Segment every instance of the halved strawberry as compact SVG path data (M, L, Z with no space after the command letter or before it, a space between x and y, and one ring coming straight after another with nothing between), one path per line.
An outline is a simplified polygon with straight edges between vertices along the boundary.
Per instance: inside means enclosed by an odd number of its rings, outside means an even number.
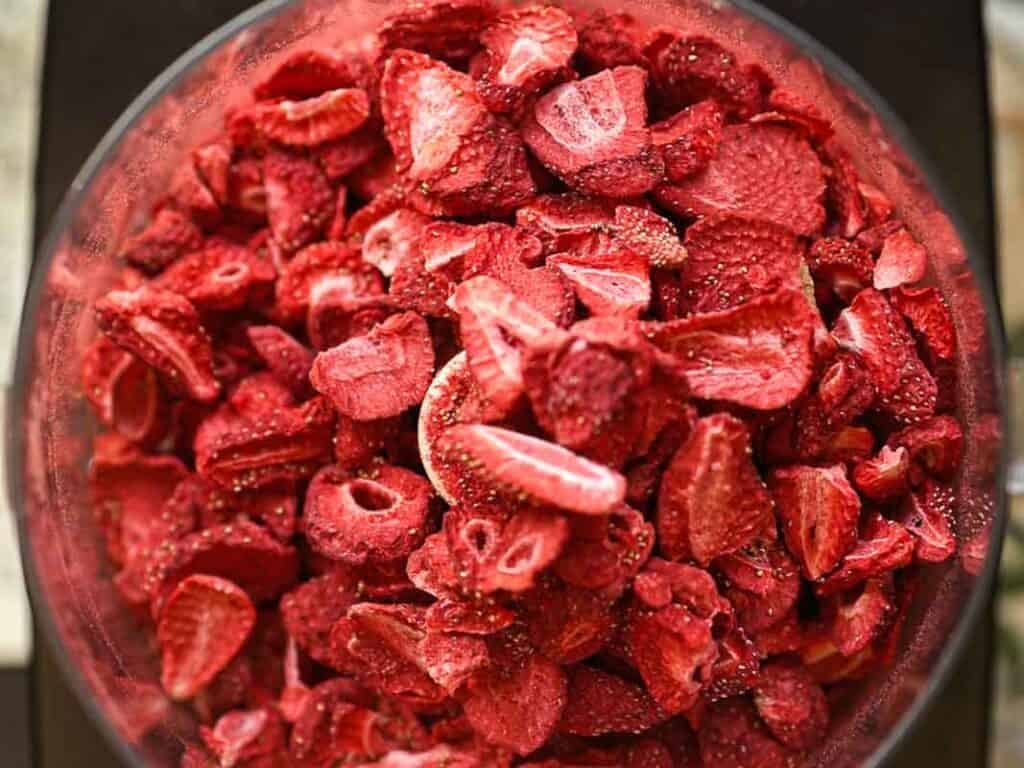
M799 662L775 661L764 666L755 688L754 703L764 723L775 737L786 746L796 750L807 750L819 744L825 739L828 725L828 705L822 689Z
M205 686L225 667L244 645L255 623L256 612L250 599L242 589L228 580L209 575L192 575L180 582L164 603L157 626L157 638L162 650L162 664L161 681L169 696L176 701L183 701L192 697Z
M679 182L704 170L715 156L722 137L724 115L718 102L713 99L706 99L690 106L672 116L651 125L652 142L662 155L667 179L672 182Z
M122 247L119 255L128 262L148 272L157 272L187 253L198 249L202 242L202 232L190 219L174 209L166 208L159 211L145 229L127 241Z
M365 123L370 113L370 103L368 93L360 88L347 88L343 87L301 100L285 100L270 102L259 102L234 114L229 121L229 132L236 145L249 146L267 141L298 148L314 147L351 134Z
M645 31L636 18L626 12L608 13L599 9L592 13L586 21L579 25L579 56L585 66L586 71L591 73L624 65L646 66L647 62L642 49Z
M740 549L773 525L774 519L771 499L751 460L750 435L744 422L726 414L716 414L697 421L688 439L673 458L663 477L659 496L656 523L658 529L660 550L670 559L692 558L705 566L717 557Z
M643 687L615 675L581 664L570 671L566 706L558 726L558 732L584 736L597 736L608 733L639 733L647 730L668 718Z
M268 221L275 241L279 247L289 254L318 239L334 212L335 195L322 171L313 161L301 156L276 151L266 154L263 165Z
M647 73L638 67L625 66L603 71L585 79L556 86L541 97L527 115L522 128L524 140L542 163L571 187L581 192L617 198L629 197L645 193L657 185L663 170L661 159L652 146L650 132L646 126L647 110L644 95Z
M873 284L876 290L890 289L920 281L924 276L927 264L927 250L904 229L888 237L884 242L875 269Z
M390 14L377 32L383 52L404 48L425 53L433 57L450 61L463 61L479 48L479 36L495 14L493 6L485 0L417 0Z
M202 249L180 258L149 283L152 287L177 293L185 297L199 310L238 310L249 304L258 304L272 293L276 272L272 264L254 254L247 248L211 238Z

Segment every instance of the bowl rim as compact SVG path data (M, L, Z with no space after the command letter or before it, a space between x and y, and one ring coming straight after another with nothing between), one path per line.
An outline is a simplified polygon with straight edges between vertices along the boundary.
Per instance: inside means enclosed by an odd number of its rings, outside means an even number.
M227 21L182 53L132 100L89 155L65 193L30 266L17 338L13 381L6 398L7 432L5 441L8 498L17 522L19 546L32 614L62 674L84 711L123 765L145 765L138 748L121 737L98 704L84 675L72 662L36 569L23 509L25 440L11 416L22 412L20 399L29 395L29 367L33 353L32 336L47 275L70 222L98 176L125 136L157 100L174 89L197 65L231 38L251 27L267 21L303 0L265 0ZM913 164L928 190L951 222L965 250L985 312L999 421L1002 435L995 478L996 485L987 556L957 621L934 659L928 680L864 763L865 768L880 768L888 763L946 687L982 613L990 602L1005 535L1007 516L1005 477L1009 451L1004 332L991 269L980 257L978 245L926 152L917 143L904 121L856 70L805 30L753 0L724 0L725 9L735 9L774 31L795 48L820 64L830 77L856 94L878 119L886 133Z

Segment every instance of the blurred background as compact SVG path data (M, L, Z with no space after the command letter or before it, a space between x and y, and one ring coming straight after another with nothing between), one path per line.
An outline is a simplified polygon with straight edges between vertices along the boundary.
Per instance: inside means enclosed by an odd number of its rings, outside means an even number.
M765 3L807 29L857 67L913 128L954 194L965 196L965 216L983 247L994 231L1002 300L1011 352L1024 359L1024 0L781 0ZM34 245L71 178L104 131L142 87L194 41L252 3L242 0L140 0L0 0L0 256L3 260L0 301L0 379L9 387L14 334ZM63 687L43 641L34 635L19 563L13 514L0 508L0 767L115 766ZM971 739L971 760L925 762L911 750L899 765L955 765L970 768L988 763L997 768L1024 766L1024 502L1018 502L1005 550L1002 580L991 629L982 626L967 674L984 678L974 686L981 696L943 705L950 712L982 724L971 733L946 733L944 739ZM951 135L943 115L965 112L968 136ZM1024 394L1023 361L1011 371L1016 388ZM1011 490L1024 495L1024 472L1011 477ZM959 143L973 138L980 152L974 159Z

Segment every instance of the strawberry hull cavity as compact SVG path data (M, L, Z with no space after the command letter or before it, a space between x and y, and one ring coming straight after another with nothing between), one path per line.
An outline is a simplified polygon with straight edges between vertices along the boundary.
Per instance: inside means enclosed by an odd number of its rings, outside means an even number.
M116 248L125 276L93 305L98 333L81 358L82 393L98 425L88 477L91 502L119 592L159 651L159 686L202 723L180 765L524 768L796 765L827 738L830 714L854 681L889 662L918 570L964 556L956 481L972 437L956 417L958 329L930 268L929 237L895 217L899 206L859 174L822 111L714 38L644 23L627 14L479 0L407 0L368 39L287 52L258 75L253 92L175 173L166 201Z

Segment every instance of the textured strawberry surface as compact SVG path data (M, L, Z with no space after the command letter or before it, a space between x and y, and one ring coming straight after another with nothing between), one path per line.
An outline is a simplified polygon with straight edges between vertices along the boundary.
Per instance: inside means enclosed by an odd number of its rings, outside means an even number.
M181 766L447 768L715 768L796 765L827 738L830 711L854 682L892 660L917 571L955 556L972 563L980 538L961 543L955 483L970 438L955 415L957 331L941 291L931 284L926 234L908 230L883 192L864 182L817 107L729 49L726 41L643 24L627 14L473 0L409 0L361 44L289 52L255 75L252 98L227 114L224 131L190 152L151 218L115 249L128 268L94 307L99 333L82 357L82 393L100 427L89 470L90 497L120 592L159 652L160 688L202 723Z

